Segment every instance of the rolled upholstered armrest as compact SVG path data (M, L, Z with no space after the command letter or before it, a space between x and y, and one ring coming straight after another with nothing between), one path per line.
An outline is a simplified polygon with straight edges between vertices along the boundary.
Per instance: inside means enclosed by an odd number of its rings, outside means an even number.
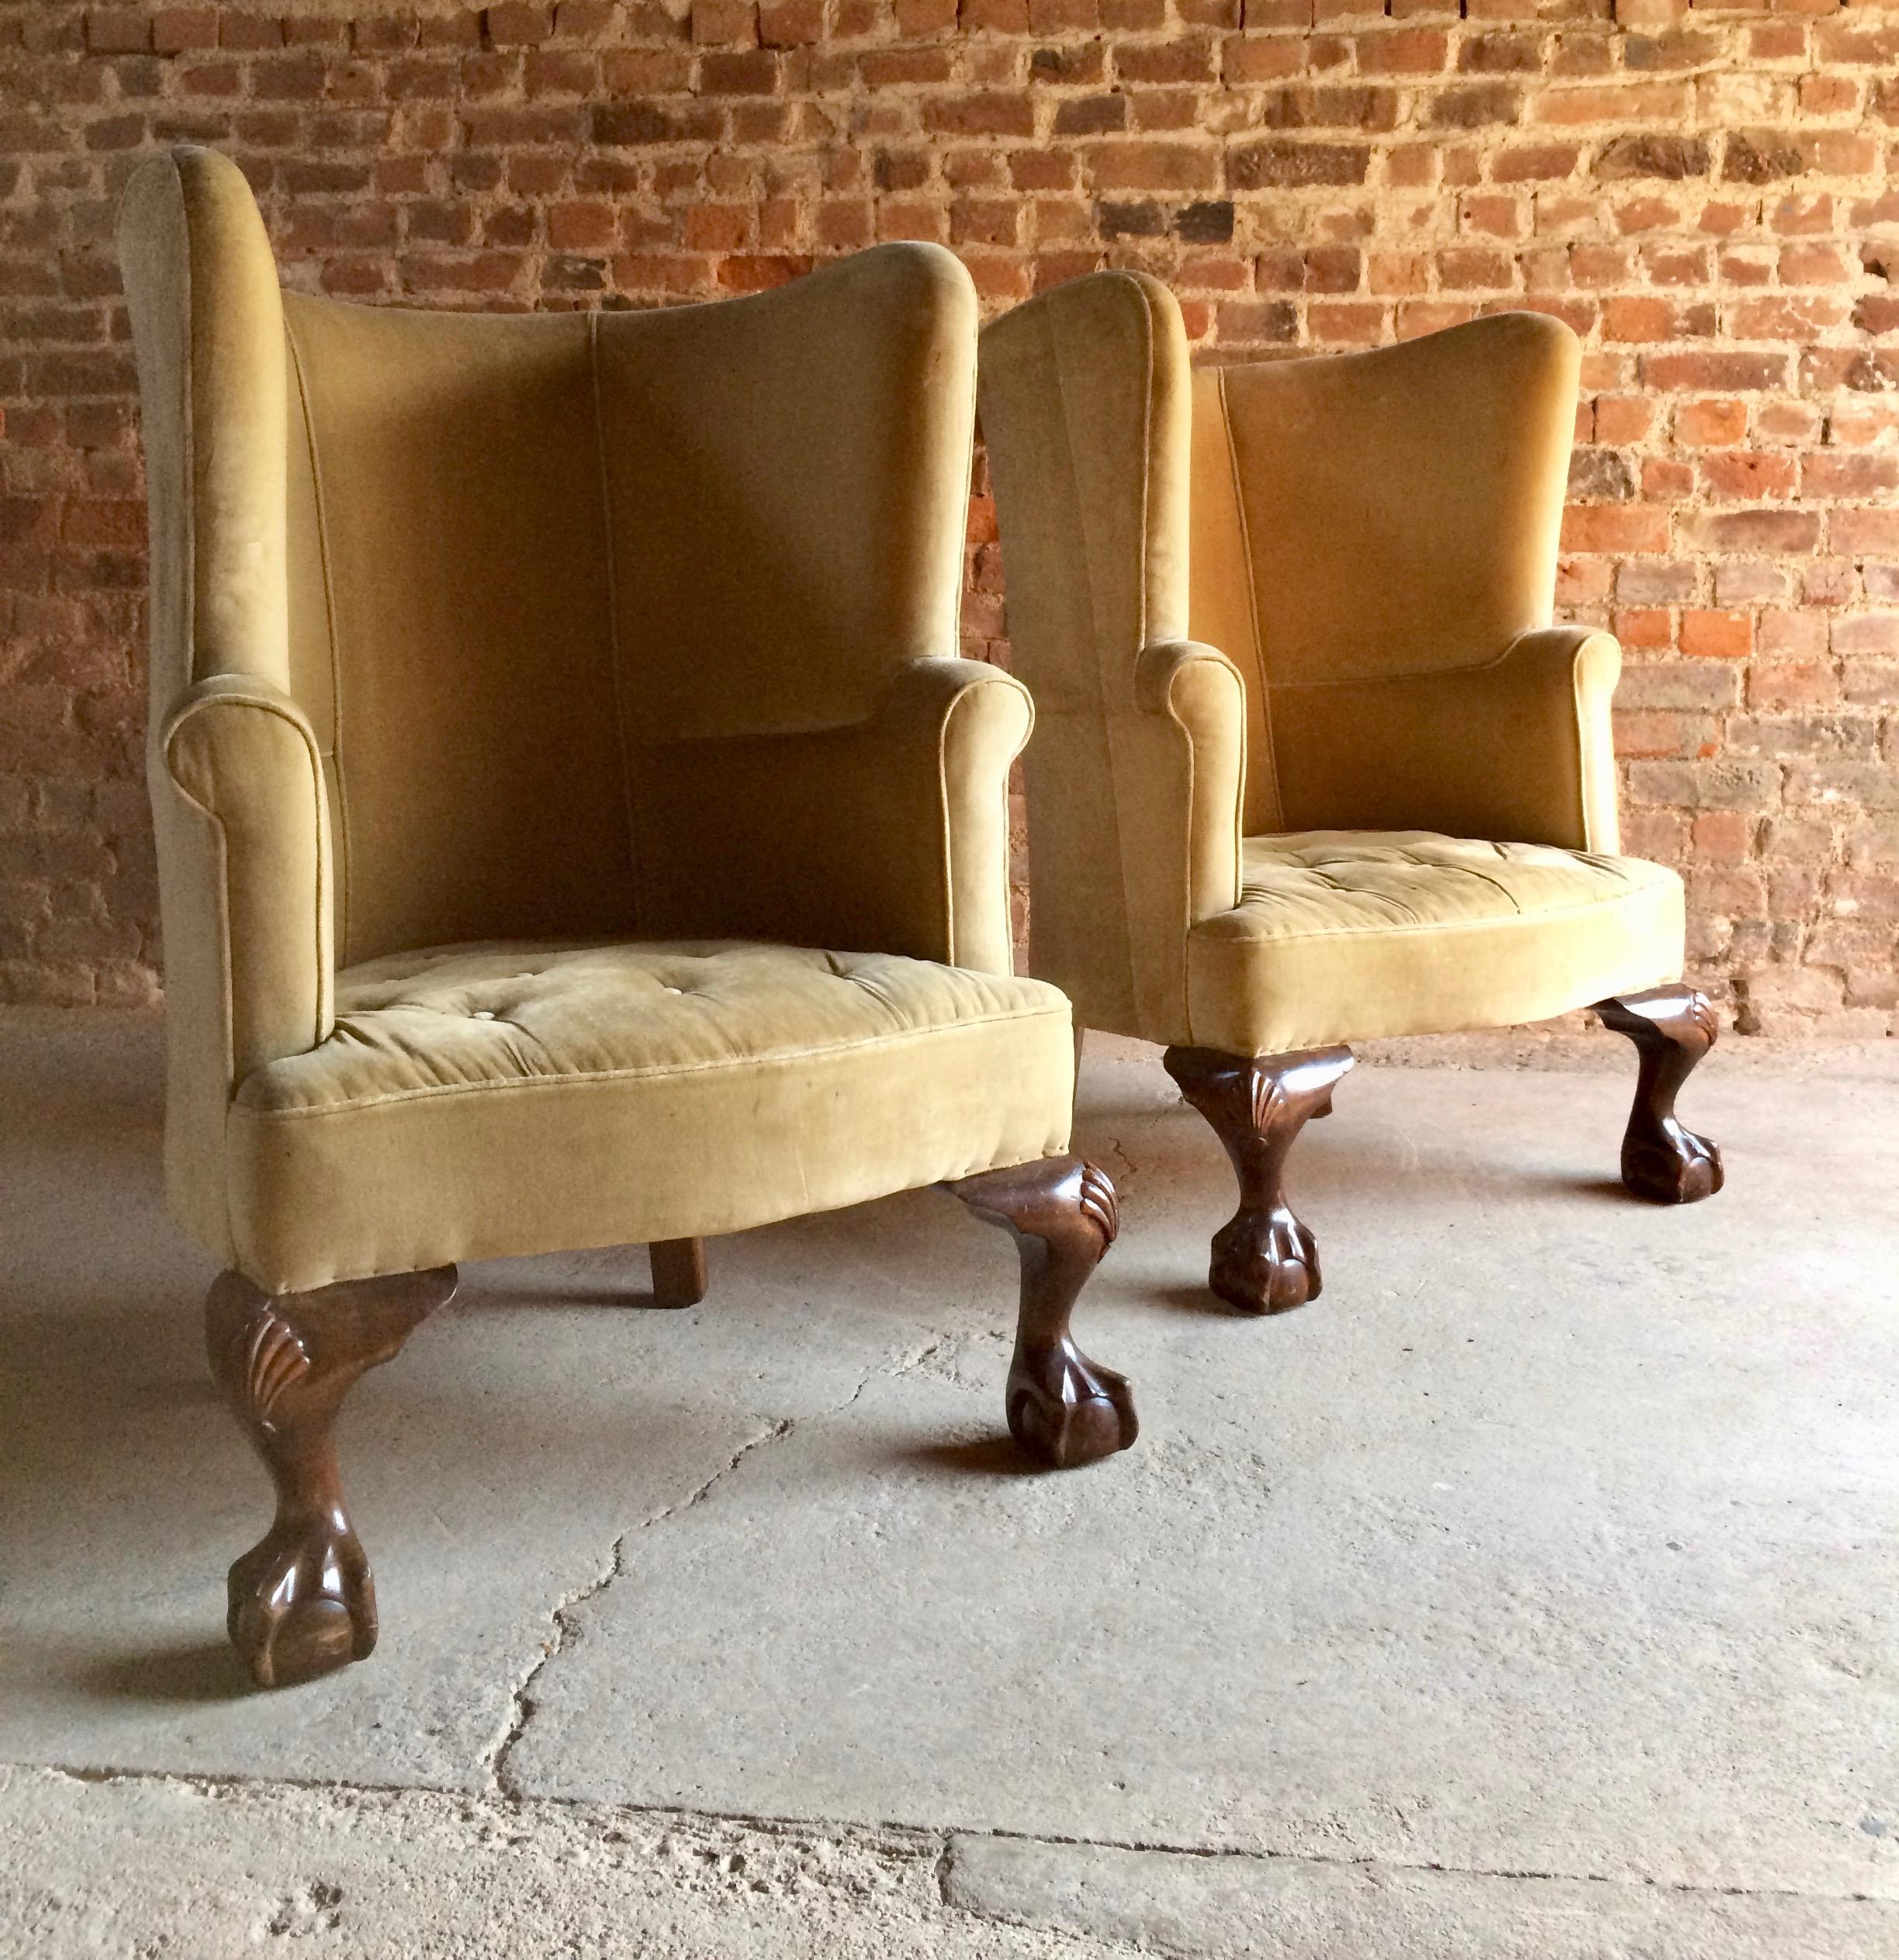
M1150 642L1137 657L1133 679L1136 708L1165 740L1171 770L1185 770L1182 779L1171 785L1170 802L1152 807L1174 809L1183 829L1174 860L1185 873L1185 923L1228 909L1238 902L1246 711L1244 683L1237 667L1216 648L1191 639Z
M1285 829L1434 829L1458 836L1614 854L1620 842L1610 703L1621 669L1621 649L1610 634L1582 625L1557 625L1523 632L1489 663L1430 672L1275 687L1270 700L1275 759Z
M883 951L1005 974L1012 969L1008 885L1008 770L1030 734L1034 714L1026 689L999 668L960 658L922 658L901 665L870 716L842 728L811 732L676 740L653 745L641 766L655 773L641 839L659 930L766 937L844 951Z
M1009 893L1009 773L1033 729L1033 706L1026 687L999 669L981 662L947 657L915 661L901 670L877 716L862 732L861 740L876 756L868 764L892 802L918 801L907 822L920 825L916 843L941 866L940 930L950 964L1007 974L1013 967ZM920 806L933 797L933 813Z
M160 724L153 780L161 850L169 858L168 884L181 890L181 916L164 921L168 998L175 1020L222 1022L216 1068L228 1089L262 1063L310 1049L332 1030L333 951L328 822L322 760L311 725L289 694L267 680L224 673L194 683ZM211 991L207 1000L192 997L201 986Z

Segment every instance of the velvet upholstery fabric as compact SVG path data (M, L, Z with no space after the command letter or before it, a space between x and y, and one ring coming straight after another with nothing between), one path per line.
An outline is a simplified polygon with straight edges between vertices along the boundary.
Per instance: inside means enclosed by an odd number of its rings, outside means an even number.
M1681 885L1671 871L1619 858L1610 708L1621 653L1609 635L1549 622L1579 357L1573 335L1544 316L1504 314L1366 353L1191 370L1178 303L1154 279L1117 271L1077 279L1007 313L982 334L981 407L1001 518L1015 668L1036 694L1042 732L1028 757L1033 968L1067 991L1085 1024L1155 1041L1250 1053L1534 1019L1679 977L1683 938ZM1506 878L1511 902L1482 926L1460 915L1476 865L1499 848L1540 847L1534 899ZM1266 871L1320 832L1352 867L1331 886ZM1359 878L1403 874L1404 930L1368 930ZM1562 864L1565 899L1544 892Z
M1190 1000L1197 1044L1242 1054L1264 1054L1447 1028L1486 1027L1544 1017L1576 1005L1673 979L1683 927L1682 883L1670 871L1638 860L1532 845L1478 842L1423 832L1311 832L1247 840L1240 906L1198 927L1189 940Z
M950 255L925 245L882 246L767 295L645 314L472 316L362 307L282 291L254 200L229 160L184 148L136 173L123 206L119 244L140 366L154 546L150 778L158 840L169 1028L168 1187L195 1235L260 1284L275 1290L499 1252L701 1235L1040 1155L1065 1146L1072 1078L1065 1005L1051 989L1009 979L1007 774L1033 720L1020 684L954 654L974 409L975 295ZM444 978L438 949L472 945L538 963L533 1025L497 1060L494 1027L426 1006L362 1003L390 972ZM731 1015L690 1095L667 1061L679 1010L651 975L685 942L712 946ZM425 1101L364 1089L360 1074L387 1035L457 1088ZM846 984L827 965L866 959L885 979Z
M716 1234L1060 1151L1066 1147L1073 1067L1068 1003L1046 983L880 954L835 954L754 942L624 940L572 946L516 942L385 955L339 976L335 1030L323 1044L255 1070L239 1089L229 1125L228 1158L242 1268L296 1274L299 1286L431 1262L431 1248L450 1236L464 1258Z

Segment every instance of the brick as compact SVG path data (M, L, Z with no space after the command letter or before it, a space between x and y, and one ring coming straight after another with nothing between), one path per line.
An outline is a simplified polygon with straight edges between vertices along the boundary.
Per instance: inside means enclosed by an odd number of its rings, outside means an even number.
M1028 97L1019 94L997 92L946 97L927 102L924 109L925 127L939 133L1026 137L1034 134L1033 102Z
M752 0L692 0L690 12L690 38L697 45L719 47L749 47L757 43L758 9Z
M1874 553L1899 554L1899 508L1887 507L1850 508L1835 507L1828 518L1828 540L1834 551L1855 554Z
M85 38L88 50L96 54L116 54L144 52L151 43L152 24L149 17L133 7L92 9L85 15Z
M1572 506L1565 514L1561 543L1565 552L1649 552L1666 550L1668 542L1668 521L1666 511L1641 505Z
M1368 171L1370 152L1367 146L1317 142L1269 141L1237 149L1229 154L1229 179L1236 190L1316 185L1339 185L1362 183Z
M1899 490L1899 455L1890 452L1835 451L1808 454L1800 460L1800 487L1803 496L1821 499L1871 497Z
M760 42L767 47L785 48L817 44L822 38L825 15L824 0L766 0L759 9L759 33Z
M1775 388L1784 384L1788 364L1787 354L1715 350L1644 355L1641 360L1641 376L1646 384L1667 392L1710 390L1750 392Z
M1789 553L1811 553L1819 542L1821 521L1818 513L1799 510L1760 510L1693 512L1683 519L1685 538L1692 545L1711 550Z
M1608 181L1639 178L1679 180L1705 177L1711 168L1713 155L1705 138L1655 133L1618 137L1604 145L1595 154L1592 171L1596 178Z
M1689 610L1682 614L1678 641L1682 653L1693 658L1742 660L1747 658L1753 650L1751 616L1744 612Z
M698 86L703 95L766 95L776 92L780 78L779 57L770 51L759 48L740 50L710 52L702 56L698 64Z
M1740 442L1745 435L1748 416L1746 403L1730 399L1713 399L1682 402L1674 413L1674 433L1677 443L1697 448L1729 445Z
M1425 119L1430 127L1479 130L1506 127L1515 123L1522 113L1524 95L1520 88L1508 83L1495 81L1441 89L1432 95Z
M536 44L548 37L552 31L552 10L551 6L520 4L520 0L510 0L510 3L490 6L485 9L484 21L489 39L497 47Z
M1356 44L1358 70L1362 74L1432 74L1444 70L1450 52L1448 36L1440 29L1410 28L1359 36Z
M1210 147L1192 146L1138 140L1096 147L1088 154L1088 167L1094 183L1100 189L1135 189L1189 192L1213 189L1218 184L1218 153Z
M1796 489L1797 471L1794 459L1785 455L1772 452L1735 451L1704 455L1697 466L1700 481L1714 500L1724 502L1758 500L1792 497Z
M150 21L151 46L160 54L176 54L190 50L214 49L219 43L219 9L206 7L166 9L154 13Z

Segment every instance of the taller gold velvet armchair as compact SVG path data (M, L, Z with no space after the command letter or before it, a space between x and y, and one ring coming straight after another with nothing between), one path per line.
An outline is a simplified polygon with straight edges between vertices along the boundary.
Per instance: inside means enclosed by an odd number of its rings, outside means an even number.
M1365 354L1192 370L1178 304L1144 275L1109 272L1074 281L1008 313L982 334L981 407L999 511L1014 666L1036 695L1039 732L1027 757L1033 968L1071 995L1079 1023L1165 1044L1171 1074L1218 1133L1240 1177L1240 1210L1212 1241L1212 1290L1248 1311L1294 1307L1320 1290L1315 1242L1284 1199L1285 1153L1352 1061L1347 1042L1528 1022L1588 1005L1639 1048L1639 1083L1621 1159L1628 1189L1661 1203L1698 1200L1721 1186L1719 1155L1674 1118L1675 1093L1716 1034L1709 1003L1683 985L1683 888L1671 870L1620 855L1609 708L1621 653L1607 633L1549 622L1579 361L1575 337L1547 317L1507 313Z
M647 1243L663 1304L700 1296L703 1238L939 1181L1021 1242L1022 1307L1005 1408L1017 1438L1054 1463L1089 1461L1133 1440L1127 1386L1074 1349L1068 1311L1115 1229L1109 1183L1067 1151L1073 1076L1070 1006L1050 985L1012 975L1007 889L1007 774L1032 722L1020 684L954 655L973 415L975 296L958 262L933 247L884 246L767 296L660 312L479 317L361 307L283 293L245 179L227 159L182 149L135 176L119 229L140 369L154 549L150 777L158 845L169 1034L166 1180L176 1214L225 1266L207 1307L213 1370L276 1480L277 1522L230 1573L230 1633L261 1683L310 1674L368 1652L376 1628L369 1570L343 1505L330 1429L345 1390L453 1291L455 1261L566 1248Z

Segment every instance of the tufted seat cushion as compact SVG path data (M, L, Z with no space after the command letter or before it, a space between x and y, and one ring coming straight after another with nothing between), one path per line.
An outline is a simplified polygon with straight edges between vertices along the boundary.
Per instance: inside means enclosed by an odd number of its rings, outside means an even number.
M1515 1024L1564 1013L1576 1003L1678 980L1684 928L1683 885L1672 871L1641 860L1540 846L1468 840L1425 832L1314 831L1251 837L1243 844L1240 904L1199 923L1188 938L1188 992L1195 1042L1230 1051L1262 1054L1356 1040Z
M227 1133L234 1236L245 1271L278 1288L305 1288L366 1273L423 1268L444 1259L721 1233L1050 1154L1066 1147L1073 1084L1070 1008L1046 983L896 957L732 941L469 945L389 955L339 973L334 1031L316 1048L261 1067L239 1086Z

